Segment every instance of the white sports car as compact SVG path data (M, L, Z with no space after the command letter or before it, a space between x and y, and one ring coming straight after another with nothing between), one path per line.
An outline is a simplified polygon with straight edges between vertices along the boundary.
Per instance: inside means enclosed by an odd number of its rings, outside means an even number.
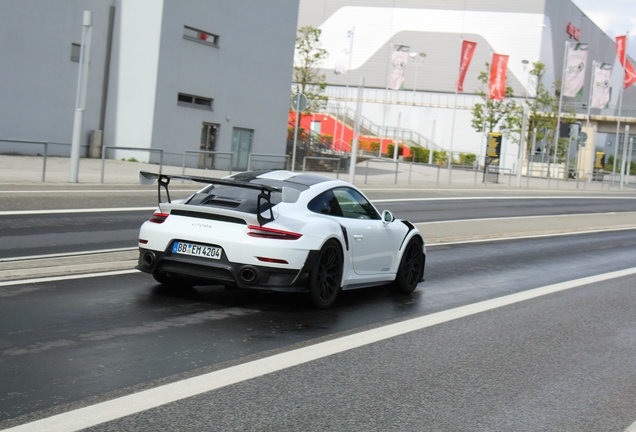
M159 283L176 285L217 284L242 288L282 291L307 292L315 306L322 308L331 306L341 290L391 284L398 292L411 293L423 279L426 251L422 234L409 222L395 219L389 211L379 212L357 188L346 182L325 177L285 171L245 172L222 179L188 176L158 174L140 171L141 184L151 184L158 179L159 209L140 227L138 270L152 274ZM171 201L168 186L171 179L186 180L209 184L185 200ZM161 186L165 189L168 201L161 203Z

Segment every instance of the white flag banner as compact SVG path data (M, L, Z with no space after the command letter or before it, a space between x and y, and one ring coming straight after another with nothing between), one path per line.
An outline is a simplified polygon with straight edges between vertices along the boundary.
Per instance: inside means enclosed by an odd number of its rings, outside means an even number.
M402 88L406 66L408 62L410 47L404 45L392 44L391 68L388 85L391 90L398 90Z
M348 30L346 35L342 42L342 47L336 54L334 62L335 64L334 73L339 74L344 74L349 70L351 59L354 34L354 28Z
M610 86L612 66L605 63L599 63L595 65L593 85L592 89L591 108L596 108L600 109L604 108L608 108L611 92L610 93L611 84Z
M567 97L579 97L583 95L583 89L585 77L586 64L588 51L588 44L580 43L573 44L575 45L568 44L566 68L563 87L564 91L563 95Z

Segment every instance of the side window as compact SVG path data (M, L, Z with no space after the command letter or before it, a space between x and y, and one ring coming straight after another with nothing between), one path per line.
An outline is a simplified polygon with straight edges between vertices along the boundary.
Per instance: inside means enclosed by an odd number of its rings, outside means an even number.
M380 219L380 216L375 209L360 193L353 189L349 188L335 188L333 193L337 200L343 216L348 218L365 219Z
M309 202L308 207L309 210L316 213L329 215L334 216L343 216L342 212L338 203L338 201L331 190L329 190L319 195Z

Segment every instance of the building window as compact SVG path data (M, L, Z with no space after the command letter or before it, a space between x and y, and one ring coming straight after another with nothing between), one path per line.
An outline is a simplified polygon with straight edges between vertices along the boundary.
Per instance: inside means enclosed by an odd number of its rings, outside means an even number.
M178 105L191 107L209 110L213 110L213 99L189 94L179 93L178 96Z
M74 62L79 62L80 59L81 45L76 43L72 43L71 46L71 55L70 60Z
M184 31L183 38L189 40L208 45L215 47L218 47L219 36L215 34L211 33L188 26L184 26Z

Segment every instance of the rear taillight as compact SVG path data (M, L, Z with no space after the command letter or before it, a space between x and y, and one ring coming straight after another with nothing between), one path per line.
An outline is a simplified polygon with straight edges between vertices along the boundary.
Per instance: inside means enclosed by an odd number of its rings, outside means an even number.
M254 237L274 239L290 240L294 240L299 239L303 235L295 233L279 230L268 228L256 226L248 226L248 235Z
M149 221L151 222L160 224L164 222L169 215L169 214L160 213L156 212L150 217Z

